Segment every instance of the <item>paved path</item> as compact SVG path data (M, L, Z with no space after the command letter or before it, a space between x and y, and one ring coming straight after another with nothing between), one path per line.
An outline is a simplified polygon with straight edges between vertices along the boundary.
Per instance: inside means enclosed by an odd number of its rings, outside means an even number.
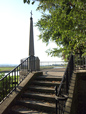
M58 68L54 69L44 69L42 70L44 75L46 74L46 75L59 76L63 76L65 71L65 68Z

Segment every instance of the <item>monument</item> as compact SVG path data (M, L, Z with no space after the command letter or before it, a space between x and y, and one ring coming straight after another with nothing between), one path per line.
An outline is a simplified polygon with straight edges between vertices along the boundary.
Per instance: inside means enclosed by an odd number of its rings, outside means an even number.
M30 28L29 41L29 50L28 57L29 55L28 64L28 71L39 71L40 69L40 62L39 58L34 56L35 55L34 52L34 41L33 28L33 24L32 11L31 11L30 24ZM26 59L25 57L25 59L21 59L21 62Z
M33 70L39 71L40 69L40 62L39 58L34 56L34 41L33 28L33 24L32 11L31 11L30 24L30 30L29 43L29 55L28 56L30 57L28 66L29 70L35 71Z
M33 29L33 24L32 11L31 11L30 24L30 32L29 36L30 34L29 39L29 56L34 56L34 42Z

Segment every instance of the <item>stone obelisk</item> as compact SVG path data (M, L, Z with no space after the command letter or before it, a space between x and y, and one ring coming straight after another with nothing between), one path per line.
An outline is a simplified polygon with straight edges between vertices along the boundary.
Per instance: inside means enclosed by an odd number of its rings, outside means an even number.
M28 52L29 57L27 63L28 68L27 66L28 70L27 72L27 68L26 71L24 68L26 67L26 63L23 63L23 66L22 64L21 69L19 73L20 73L19 81L20 80L23 78L24 78L24 77L27 73L28 71L39 71L40 69L40 62L39 58L34 56L34 41L33 28L33 23L32 12L31 10L30 24L30 31L29 35L30 33L29 38L29 54ZM27 58L23 58L22 60L21 58L21 62L22 62Z
M32 11L31 11L30 24L30 30L29 43L29 56L34 56L34 41L33 28L33 24Z
M29 42L29 55L30 59L29 57L29 62L28 66L29 70L33 71L36 70L40 70L40 62L39 58L34 56L34 41L33 28L33 24L32 11L31 11L30 24L30 29Z

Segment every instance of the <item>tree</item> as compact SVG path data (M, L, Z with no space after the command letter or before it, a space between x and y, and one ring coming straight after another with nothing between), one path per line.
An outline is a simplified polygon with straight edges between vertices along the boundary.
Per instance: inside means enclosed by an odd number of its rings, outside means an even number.
M36 26L39 28L40 32L39 39L40 39L48 45L50 41L54 41L57 45L57 48L51 49L53 50L49 50L46 52L52 56L59 56L59 55L66 59L67 59L69 55L71 52L76 53L80 53L84 55L86 54L86 19L86 1L84 0L71 0L71 2L68 1L70 0L50 0L44 1L46 0L40 0L38 5L37 10L41 10L42 11L42 15L41 19L37 22ZM47 10L47 14L46 12Z
M42 0L34 0L31 2L31 0L23 0L24 3L26 3L30 4L30 2L33 4L36 2L34 1L44 1Z

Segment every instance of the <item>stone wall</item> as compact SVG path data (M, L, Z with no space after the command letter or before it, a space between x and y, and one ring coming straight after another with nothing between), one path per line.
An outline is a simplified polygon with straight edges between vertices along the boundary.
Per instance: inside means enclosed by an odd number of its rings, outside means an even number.
M86 114L86 71L85 70L83 71L77 71L75 74L76 80L75 78L75 83L74 90L72 95L73 95L71 100L72 100L71 104L71 108L69 109L71 109L69 113L66 114Z

